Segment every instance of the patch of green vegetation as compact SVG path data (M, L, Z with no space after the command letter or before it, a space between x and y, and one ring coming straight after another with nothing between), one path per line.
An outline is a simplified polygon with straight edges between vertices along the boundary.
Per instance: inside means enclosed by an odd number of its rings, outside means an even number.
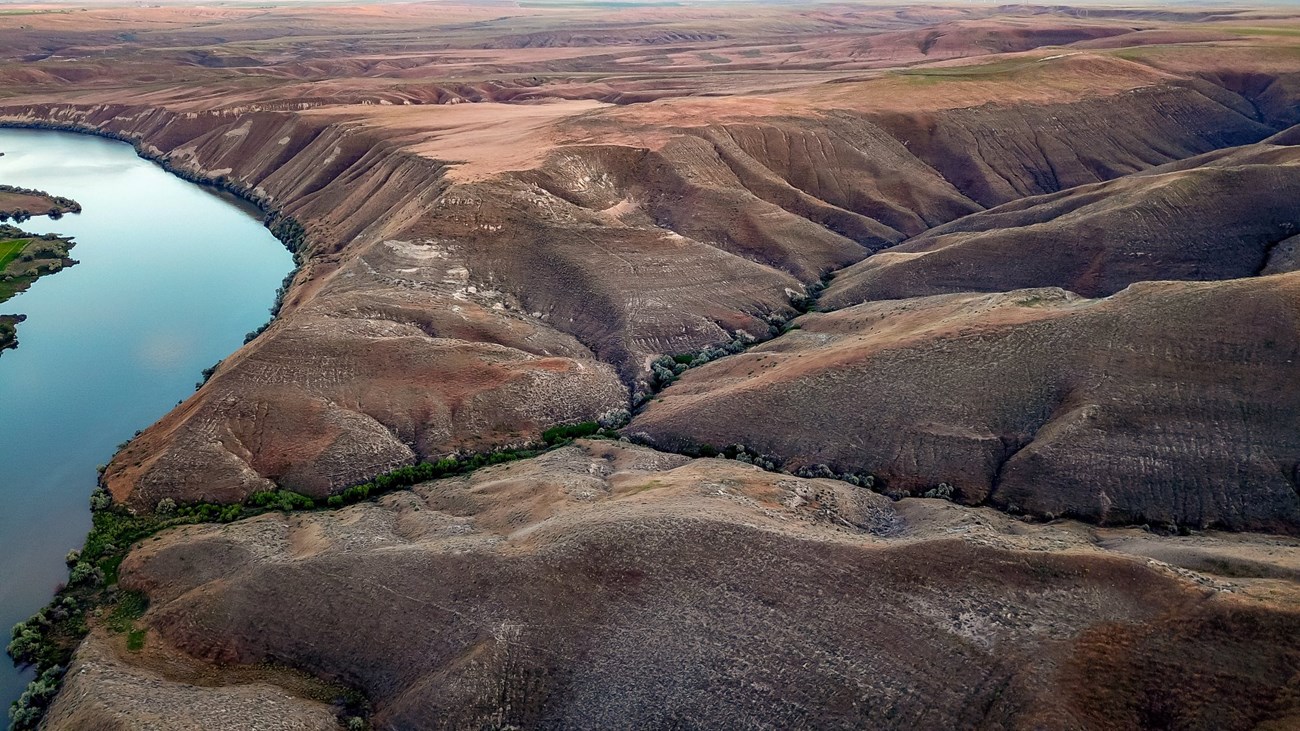
M1278 27L1218 27L1217 29L1231 34L1253 36L1270 36L1293 37L1300 37L1300 29L1296 28Z
M0 316L0 350L15 347L17 343L16 332L16 325L18 321L15 316ZM5 299L1 295L0 300Z
M572 440L578 438L593 436L601 430L600 425L593 421L570 425L561 425L544 431L542 435L543 440L549 445Z
M31 234L11 225L0 223L0 303L25 289L40 276L56 272L77 262L68 259L68 252L74 244L71 240L51 234ZM12 267L15 261L20 263Z
M127 649L133 652L137 652L143 649L145 644L146 631L142 629L138 630L132 630L128 633L127 640Z
M122 506L115 506L107 492L100 488L91 497L92 527L81 550L68 554L69 579L52 601L30 618L14 626L7 652L19 665L36 665L39 676L27 692L10 709L12 731L35 729L59 685L56 679L52 690L43 685L42 679L60 678L75 650L88 631L91 617L100 617L109 630L128 634L128 645L143 643L143 632L134 640L135 623L147 609L147 596L138 592L119 592L117 584L119 566L132 545L167 528L207 522L230 522L245 513L240 505L197 504L174 509L162 514L133 514Z
M574 425L562 425L546 430L542 436L543 445L539 448L511 448L473 454L465 457L450 456L436 461L404 466L380 475L365 483L350 487L324 501L324 506L334 508L362 501L398 489L435 479L468 474L481 468L534 457L550 449L565 445L579 437L609 438L614 436L613 430L603 428L595 422L585 422Z
M44 715L45 711L52 702L60 687L65 670L62 666L54 666L44 670L27 687L19 699L10 706L10 731L23 731L36 728Z
M20 239L10 239L0 240L0 272L3 272L6 267L13 261L18 258L31 239L22 238Z
M283 490L254 492L247 500L248 505L259 508L277 509L285 512L289 512L294 510L311 509L317 506L312 498L293 491Z
M1032 68L1039 61L1000 61L982 64L975 64L959 66L921 68L893 71L890 75L922 83L949 80L984 80L992 77L1010 75L1019 71Z
M108 616L107 626L117 632L126 632L131 630L135 621L142 618L148 607L148 598L143 592L133 591L121 592L117 603Z

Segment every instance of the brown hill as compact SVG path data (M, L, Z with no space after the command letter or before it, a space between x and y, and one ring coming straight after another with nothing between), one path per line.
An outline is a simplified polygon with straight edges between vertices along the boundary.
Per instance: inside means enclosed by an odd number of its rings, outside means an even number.
M1110 728L1166 721L1183 728L1247 729L1271 721L1284 726L1300 713L1288 686L1299 655L1300 617L1261 575L1297 570L1300 547L1281 541L1157 538L1136 530L1098 532L1067 522L1031 527L990 510L967 510L936 500L890 500L838 481L794 479L725 460L691 460L635 447L583 442L532 460L436 482L337 512L263 516L233 525L180 528L142 546L122 565L122 586L150 592L146 654L107 651L102 637L83 648L51 716L51 730L115 717L116 728L132 728L168 701L220 710L236 692L253 703L238 724L269 702L258 687L211 679L201 692L192 686L196 659L216 664L226 676L271 660L362 689L373 703L375 728L654 728L723 726L737 728ZM272 728L307 728L313 705L286 696ZM1209 555L1237 579L1182 568Z
M704 444L720 447L737 443L785 458L787 469L825 463L835 473L871 473L896 494L918 494L947 482L965 504L988 503L1041 516L1069 515L1100 522L1145 522L1299 533L1300 402L1292 385L1300 375L1300 338L1296 318L1300 301L1300 273L1216 283L1144 283L1102 300L1084 300L1058 290L1025 290L993 295L953 295L874 303L799 319L800 328L744 354L690 370L634 420L630 430L657 445L678 449Z
M147 508L168 493L181 500L237 500L272 482L321 496L403 461L526 441L557 421L591 419L647 390L648 364L655 356L717 346L739 335L767 338L771 323L795 314L789 302L820 277L931 227L978 211L980 197L1008 197L1108 177L1230 143L1262 139L1274 130L1249 116L1246 97L1205 83L1175 83L1076 102L992 105L906 114L862 111L844 95L847 88L876 88L868 81L837 85L838 111L793 114L807 102L801 94L749 100L696 100L617 107L583 100L528 105L342 106L301 112L197 113L115 105L9 106L3 118L24 123L88 128L128 139L175 170L237 190L306 228L299 253L304 265L287 295L281 323L227 362L197 395L113 459L104 477L116 496ZM984 138L978 164L957 175L942 156L961 157L954 144ZM502 345L511 367L479 369L476 379L443 379L482 358L496 366ZM1033 128L1054 119L1029 157L1021 137L990 130ZM1061 69L1086 76L1102 72L1087 60ZM1098 160L1071 178L1065 160L1082 160ZM408 387L421 395L396 398L383 393ZM1125 134L1108 132L1123 118Z
M697 728L1278 729L1298 726L1300 543L1285 536L1218 533L1203 526L1298 533L1300 237L1285 238L1295 125L1300 121L1299 15L1292 10L751 4L739 5L532 3L114 7L21 6L0 15L0 123L73 128L123 138L173 170L257 200L302 263L273 325L224 362L200 390L112 459L103 480L137 516L168 499L234 502L273 484L322 496L412 460L530 441L551 424L588 420L648 395L652 360L755 337L771 342L688 371L638 414L628 433L676 450L744 443L826 480L608 442L588 442L356 505L173 529L132 547L117 578L152 601L138 633L116 633L117 614L98 614L48 718L48 729L357 727L332 701L349 685L371 701L370 728ZM1092 300L1054 288L910 297L792 319L820 278L840 271L822 305L857 303L853 284L874 267L896 267L872 286L911 286L902 265L961 255L952 287L1006 288L1048 282L1113 296ZM1188 536L1098 524L1147 522ZM932 491L976 506L906 496ZM66 616L62 602L33 625Z

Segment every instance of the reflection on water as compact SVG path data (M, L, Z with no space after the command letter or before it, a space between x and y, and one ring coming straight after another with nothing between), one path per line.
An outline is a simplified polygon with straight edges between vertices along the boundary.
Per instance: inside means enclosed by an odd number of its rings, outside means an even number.
M46 602L66 575L63 558L70 548L79 547L89 527L88 496L95 484L96 466L107 461L119 443L157 419L192 392L201 370L237 349L245 334L265 322L276 288L292 266L291 256L260 224L256 213L139 158L127 144L72 133L0 129L0 183L39 189L78 200L84 212L55 221L38 217L21 224L28 231L74 235L76 266L39 280L30 290L0 305L0 313L28 314L18 330L20 348L0 354L0 632L29 615ZM27 680L0 660L0 723L8 723L4 712Z

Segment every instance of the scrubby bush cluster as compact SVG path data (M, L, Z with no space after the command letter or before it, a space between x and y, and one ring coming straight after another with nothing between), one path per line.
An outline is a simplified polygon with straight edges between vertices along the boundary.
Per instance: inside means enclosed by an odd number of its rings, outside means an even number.
M564 425L559 425L543 431L542 440L549 446L570 441L574 439L595 436L603 429L598 422L583 422L578 424Z
M30 665L52 665L61 661L61 657L57 657L52 653L58 649L50 644L49 637L60 629L60 625L72 619L81 620L80 614L85 602L72 593L65 591L59 596L28 619L15 625L11 631L11 639L5 651L18 663Z
M293 217L279 213L272 212L265 217L263 223L278 240L290 251L296 255L305 247L307 231L305 227Z
M195 383L195 390L198 390L209 381L223 361L220 360L210 366L201 370L201 380ZM252 338L246 336L245 343L249 342Z
M542 449L512 448L458 457L453 456L434 461L401 467L378 476L368 482L351 487L324 500L327 507L337 507L361 501L392 490L439 478L469 473L480 468L535 457ZM541 434L545 448L560 446L578 438L599 437L609 438L614 435L611 427L602 426L601 422L584 422L576 424L561 425L548 429ZM609 423L625 422L628 417L626 410L618 410L601 416Z
M802 314L815 311L820 297L829 284L835 273L831 272L823 275L819 281L806 285L803 293L791 293L789 297L791 306Z
M791 318L781 313L769 313L762 318L768 325L769 335L774 337L787 331Z
M276 291L274 300L269 312L270 316L268 320L256 329L246 334L244 338L244 344L248 343L255 339L269 328L281 311L283 307L285 297L297 274L299 268L295 266L284 278ZM211 374L205 370L205 377L203 382L207 381ZM221 360L211 368L212 372L221 364Z
M26 318L23 316L1 315L0 318L0 350L17 346L17 342L16 333L17 333L16 324ZM11 278L7 277L0 277L0 281L4 281Z
M293 491L283 490L272 490L255 492L247 498L247 504L256 508L278 509L286 512L298 509L313 509L316 505L312 498Z
M871 489L875 488L877 484L877 477L866 473L838 473L827 465L823 464L812 464L800 467L793 472L797 476L807 478L819 478L840 480L854 485Z
M95 490L90 497L90 507L92 511L100 511L108 509L112 506L112 495L106 490L101 488ZM122 447L124 445L119 445L119 452Z
M469 473L484 467L535 457L544 449L564 445L578 438L610 438L614 436L613 428L604 426L599 422L583 422L578 424L560 425L542 432L542 446L538 448L509 448L461 456L450 456L431 462L427 461L400 467L377 476L368 482L350 487L321 501L290 491L278 490L255 493L247 500L248 504L256 508L285 510L310 509L321 506L335 508L365 500L393 490L436 479ZM626 410L614 410L601 416L609 423L625 423L628 417Z
M74 587L84 585L98 585L102 583L104 578L103 572L98 568L85 561L79 561L73 565L70 571L68 585Z
M790 471L783 468L783 461L779 456L762 453L755 449L742 444L734 444L720 449L709 444L691 443L674 450L686 456L700 458L709 458L718 457L755 465L767 471L779 472L809 479L822 478L839 480L857 486L878 491L883 486L883 482L875 476L867 473L837 472L826 464L805 465ZM647 443L647 437L643 434L631 434L632 441Z
M951 485L945 482L941 482L936 486L923 493L922 497L929 498L935 498L947 500L953 500L955 493L955 488Z
M615 430L627 425L631 419L631 413L626 409L619 408L607 411L601 414L597 419L597 423L602 429L611 430Z
M742 444L736 444L727 447L720 451L717 456L748 464L752 464L769 471L778 471L781 461L773 455L761 454L754 450L748 449Z
M758 340L754 336L743 330L736 330L733 339L720 346L711 346L694 353L680 354L673 356L664 355L657 358L651 363L650 386L653 391L660 391L676 380L683 373L690 368L697 367L726 356L740 353Z
M48 707L52 702L60 686L64 673L64 667L56 665L45 669L25 690L18 700L11 705L9 713L11 731L26 731L37 728Z

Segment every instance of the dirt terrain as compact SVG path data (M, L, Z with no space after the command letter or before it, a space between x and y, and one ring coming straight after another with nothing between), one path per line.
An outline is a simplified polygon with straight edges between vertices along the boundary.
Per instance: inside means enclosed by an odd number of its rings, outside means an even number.
M940 500L890 499L836 480L795 478L727 460L687 458L609 442L581 442L530 461L488 469L336 512L263 516L227 526L180 529L137 549L122 567L122 586L149 592L148 642L166 649L137 668L106 656L102 637L87 643L72 667L73 683L51 710L51 728L67 728L111 714L114 728L144 728L158 698L194 697L195 687L159 676L168 652L233 666L287 658L313 674L363 689L378 709L370 721L378 728L697 727L1117 728L1154 725L1157 718L1183 728L1283 728L1300 720L1291 697L1300 615L1295 606L1300 546L1294 539L1208 534L1192 539L1158 538L1137 529L1104 530L1069 522L1030 526L991 509L966 510ZM212 691L212 707L263 717L257 685ZM300 706L292 728L312 728L308 701L283 700ZM248 698L235 707L225 697L237 691Z
M88 131L124 140L178 174L254 200L300 263L273 324L223 363L199 391L117 453L101 478L118 504L144 515L164 501L235 503L277 487L324 499L403 464L536 442L546 428L632 413L626 443L588 442L349 507L170 530L134 549L122 565L121 586L149 595L145 653L97 624L49 713L47 728L323 728L352 719L289 671L364 693L371 728L1288 728L1300 723L1300 615L1296 603L1300 515L1300 15L1285 8L1127 7L489 3L350 5L21 5L0 16L0 123ZM697 457L742 446L741 462Z
M59 196L53 196L45 192L0 184L0 222L12 219L21 222L35 215L47 215L53 218L58 218L67 213L81 212L80 205L70 199Z

